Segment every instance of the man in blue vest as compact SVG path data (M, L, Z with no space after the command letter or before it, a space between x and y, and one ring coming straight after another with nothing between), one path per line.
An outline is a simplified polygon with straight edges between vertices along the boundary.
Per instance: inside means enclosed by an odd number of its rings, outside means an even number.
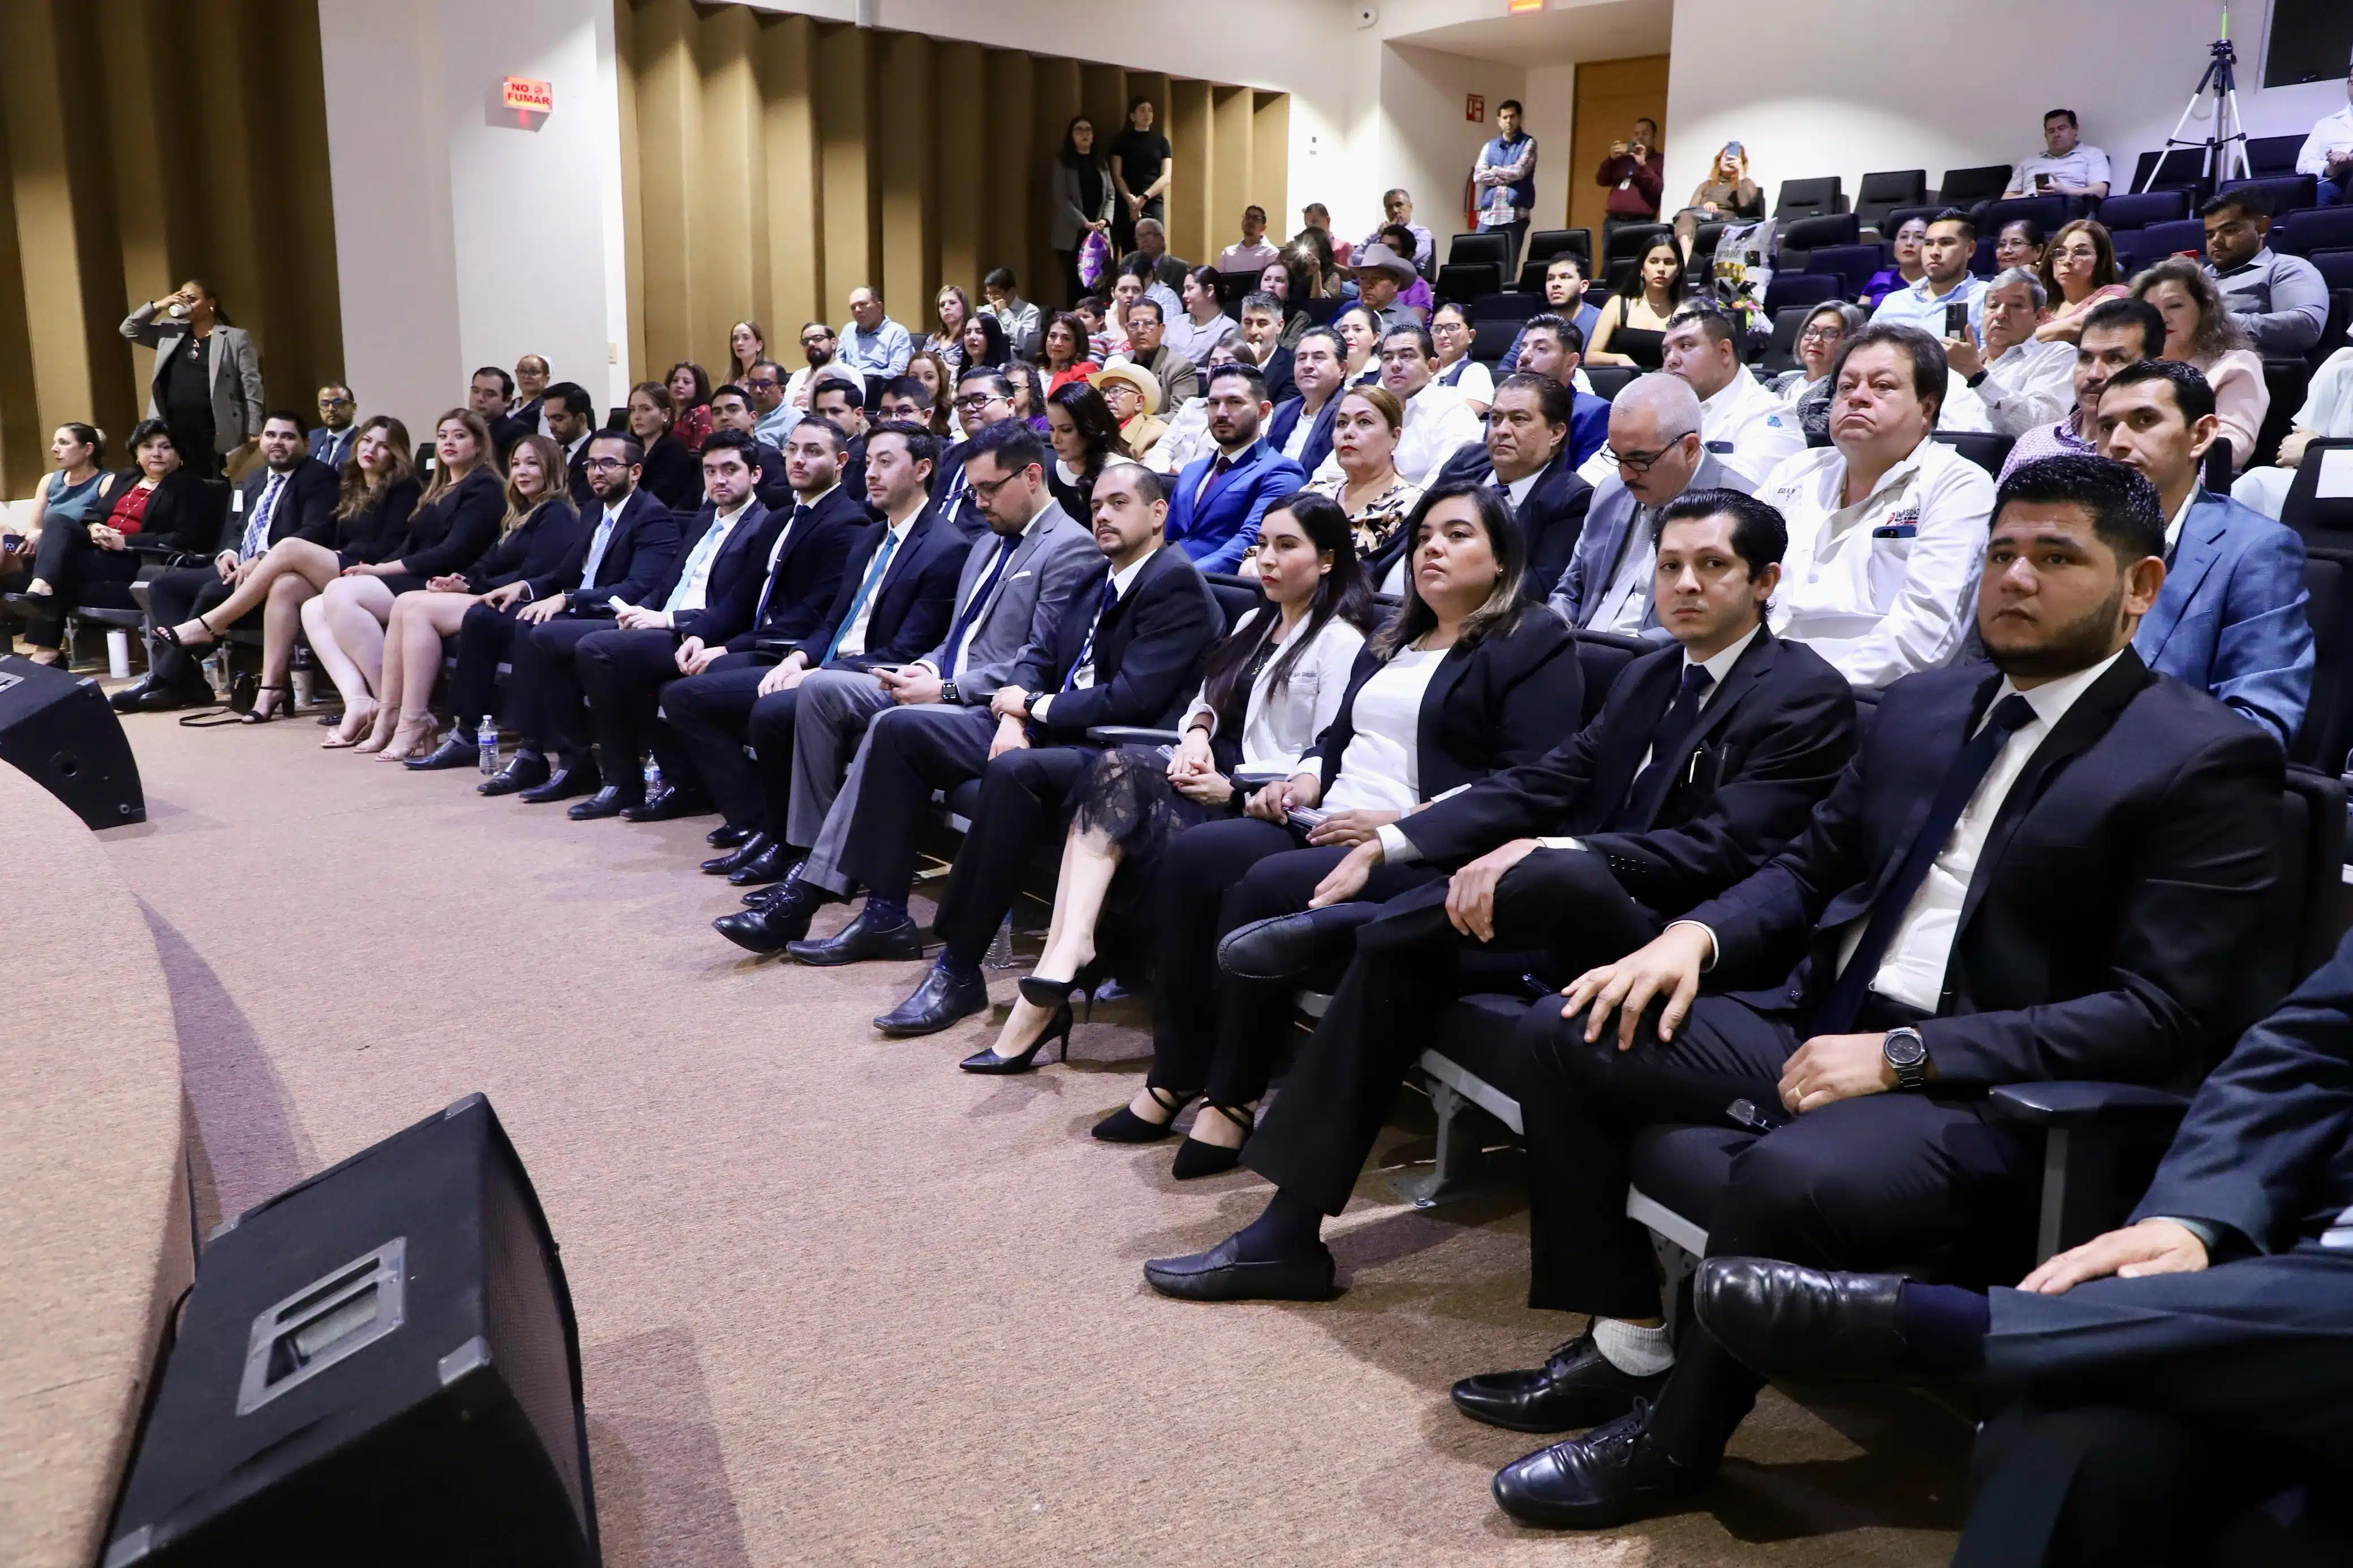
M1535 195L1536 142L1522 131L1522 107L1517 100L1504 100L1497 112L1498 135L1482 147L1472 178L1477 194L1478 226L1482 231L1499 233L1507 238L1508 252L1503 276L1507 279L1517 277L1521 244L1528 229Z

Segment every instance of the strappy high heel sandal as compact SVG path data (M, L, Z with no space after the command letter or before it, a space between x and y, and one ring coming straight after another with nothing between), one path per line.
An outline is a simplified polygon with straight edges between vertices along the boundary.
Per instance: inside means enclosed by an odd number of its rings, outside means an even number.
M373 700L364 699L364 707L358 707L347 711L328 738L321 742L321 749L353 749L366 737L364 732L371 729L379 706ZM356 719L347 738L342 722Z
M1180 1092L1147 1085L1145 1090L1155 1105L1166 1111L1166 1120L1155 1123L1135 1114L1129 1107L1124 1105L1097 1123L1091 1133L1097 1140L1122 1144L1144 1144L1163 1141L1173 1133L1175 1119L1192 1100L1198 1097L1198 1091Z
M1172 1163L1172 1176L1177 1180L1189 1180L1226 1173L1240 1166L1241 1147L1226 1148L1188 1135L1180 1146ZM1211 1102L1206 1109L1215 1110L1230 1121L1242 1126L1245 1142L1254 1127L1255 1114L1251 1109L1223 1106Z
M398 720L390 741L377 752L378 760L389 763L404 761L420 752L434 734L435 722L432 715L428 712L413 720L404 715Z
M240 722L248 725L266 723L280 716L277 705L271 699L272 694L281 694L288 698L290 711L291 686L261 685L257 689L254 707L240 717Z
M194 618L209 635L202 641L190 642L179 636L176 626L156 626L153 634L158 640L173 647L186 649L210 647L219 640L220 634L202 614Z
M1030 1071L1041 1048L1060 1039L1060 1060L1066 1062L1073 1019L1069 1004L1064 999L1050 1016L1038 1038L1022 1051L1011 1057L999 1056L993 1047L963 1059L958 1065L963 1070L978 1074L1007 1075Z

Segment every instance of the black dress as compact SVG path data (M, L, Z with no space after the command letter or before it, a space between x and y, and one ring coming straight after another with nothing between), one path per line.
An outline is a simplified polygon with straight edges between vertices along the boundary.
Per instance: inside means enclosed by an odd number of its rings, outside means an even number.
M408 535L409 521L423 489L422 481L412 476L393 480L380 494L348 515L337 517L334 546L340 569L364 563L371 564L395 557Z
M702 482L700 459L667 431L644 450L639 484L671 510L684 516L692 516L702 503Z
M425 588L433 577L462 572L482 555L497 539L505 510L503 487L494 468L484 462L432 500L420 500L410 516L408 531L396 558L406 570L381 578L394 595Z

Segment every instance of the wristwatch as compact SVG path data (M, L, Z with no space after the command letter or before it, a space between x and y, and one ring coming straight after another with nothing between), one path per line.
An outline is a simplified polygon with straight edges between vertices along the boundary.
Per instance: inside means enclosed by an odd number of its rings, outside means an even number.
M945 680L942 682L941 700L946 705L961 705L963 700L957 685L954 680Z
M1973 389L1981 385L1988 377L1989 373L1986 370L1981 368L1978 372L1965 378L1965 384Z
M1900 1089L1917 1089L1925 1087L1928 1078L1929 1058L1926 1043L1918 1030L1909 1026L1899 1026L1884 1033L1883 1048L1883 1058L1895 1074L1896 1087Z

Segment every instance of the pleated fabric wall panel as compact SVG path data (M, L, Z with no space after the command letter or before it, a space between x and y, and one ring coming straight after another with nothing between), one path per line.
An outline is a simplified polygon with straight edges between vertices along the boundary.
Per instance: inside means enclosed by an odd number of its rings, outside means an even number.
M1264 205L1277 232L1286 228L1289 108L1286 95L1087 62L689 0L617 0L632 365L652 377L681 358L723 368L729 327L748 316L766 327L771 354L794 365L799 326L815 318L841 325L851 289L879 287L892 317L919 334L932 324L931 300L943 283L958 283L978 302L980 275L997 264L1013 268L1028 298L1063 303L1048 225L1050 166L1071 114L1086 112L1106 141L1123 128L1130 98L1152 96L1176 152L1168 221L1172 252L1205 263L1237 237L1243 206Z
M0 174L9 199L0 205L0 497L25 498L47 469L50 431L65 420L92 420L115 438L109 461L121 458L121 440L143 407L154 356L120 338L115 328L132 303L155 298L192 274L211 282L234 321L255 336L269 402L311 412L317 384L343 374L339 295L315 0L8 0L0 6L0 53L8 75L0 97Z

